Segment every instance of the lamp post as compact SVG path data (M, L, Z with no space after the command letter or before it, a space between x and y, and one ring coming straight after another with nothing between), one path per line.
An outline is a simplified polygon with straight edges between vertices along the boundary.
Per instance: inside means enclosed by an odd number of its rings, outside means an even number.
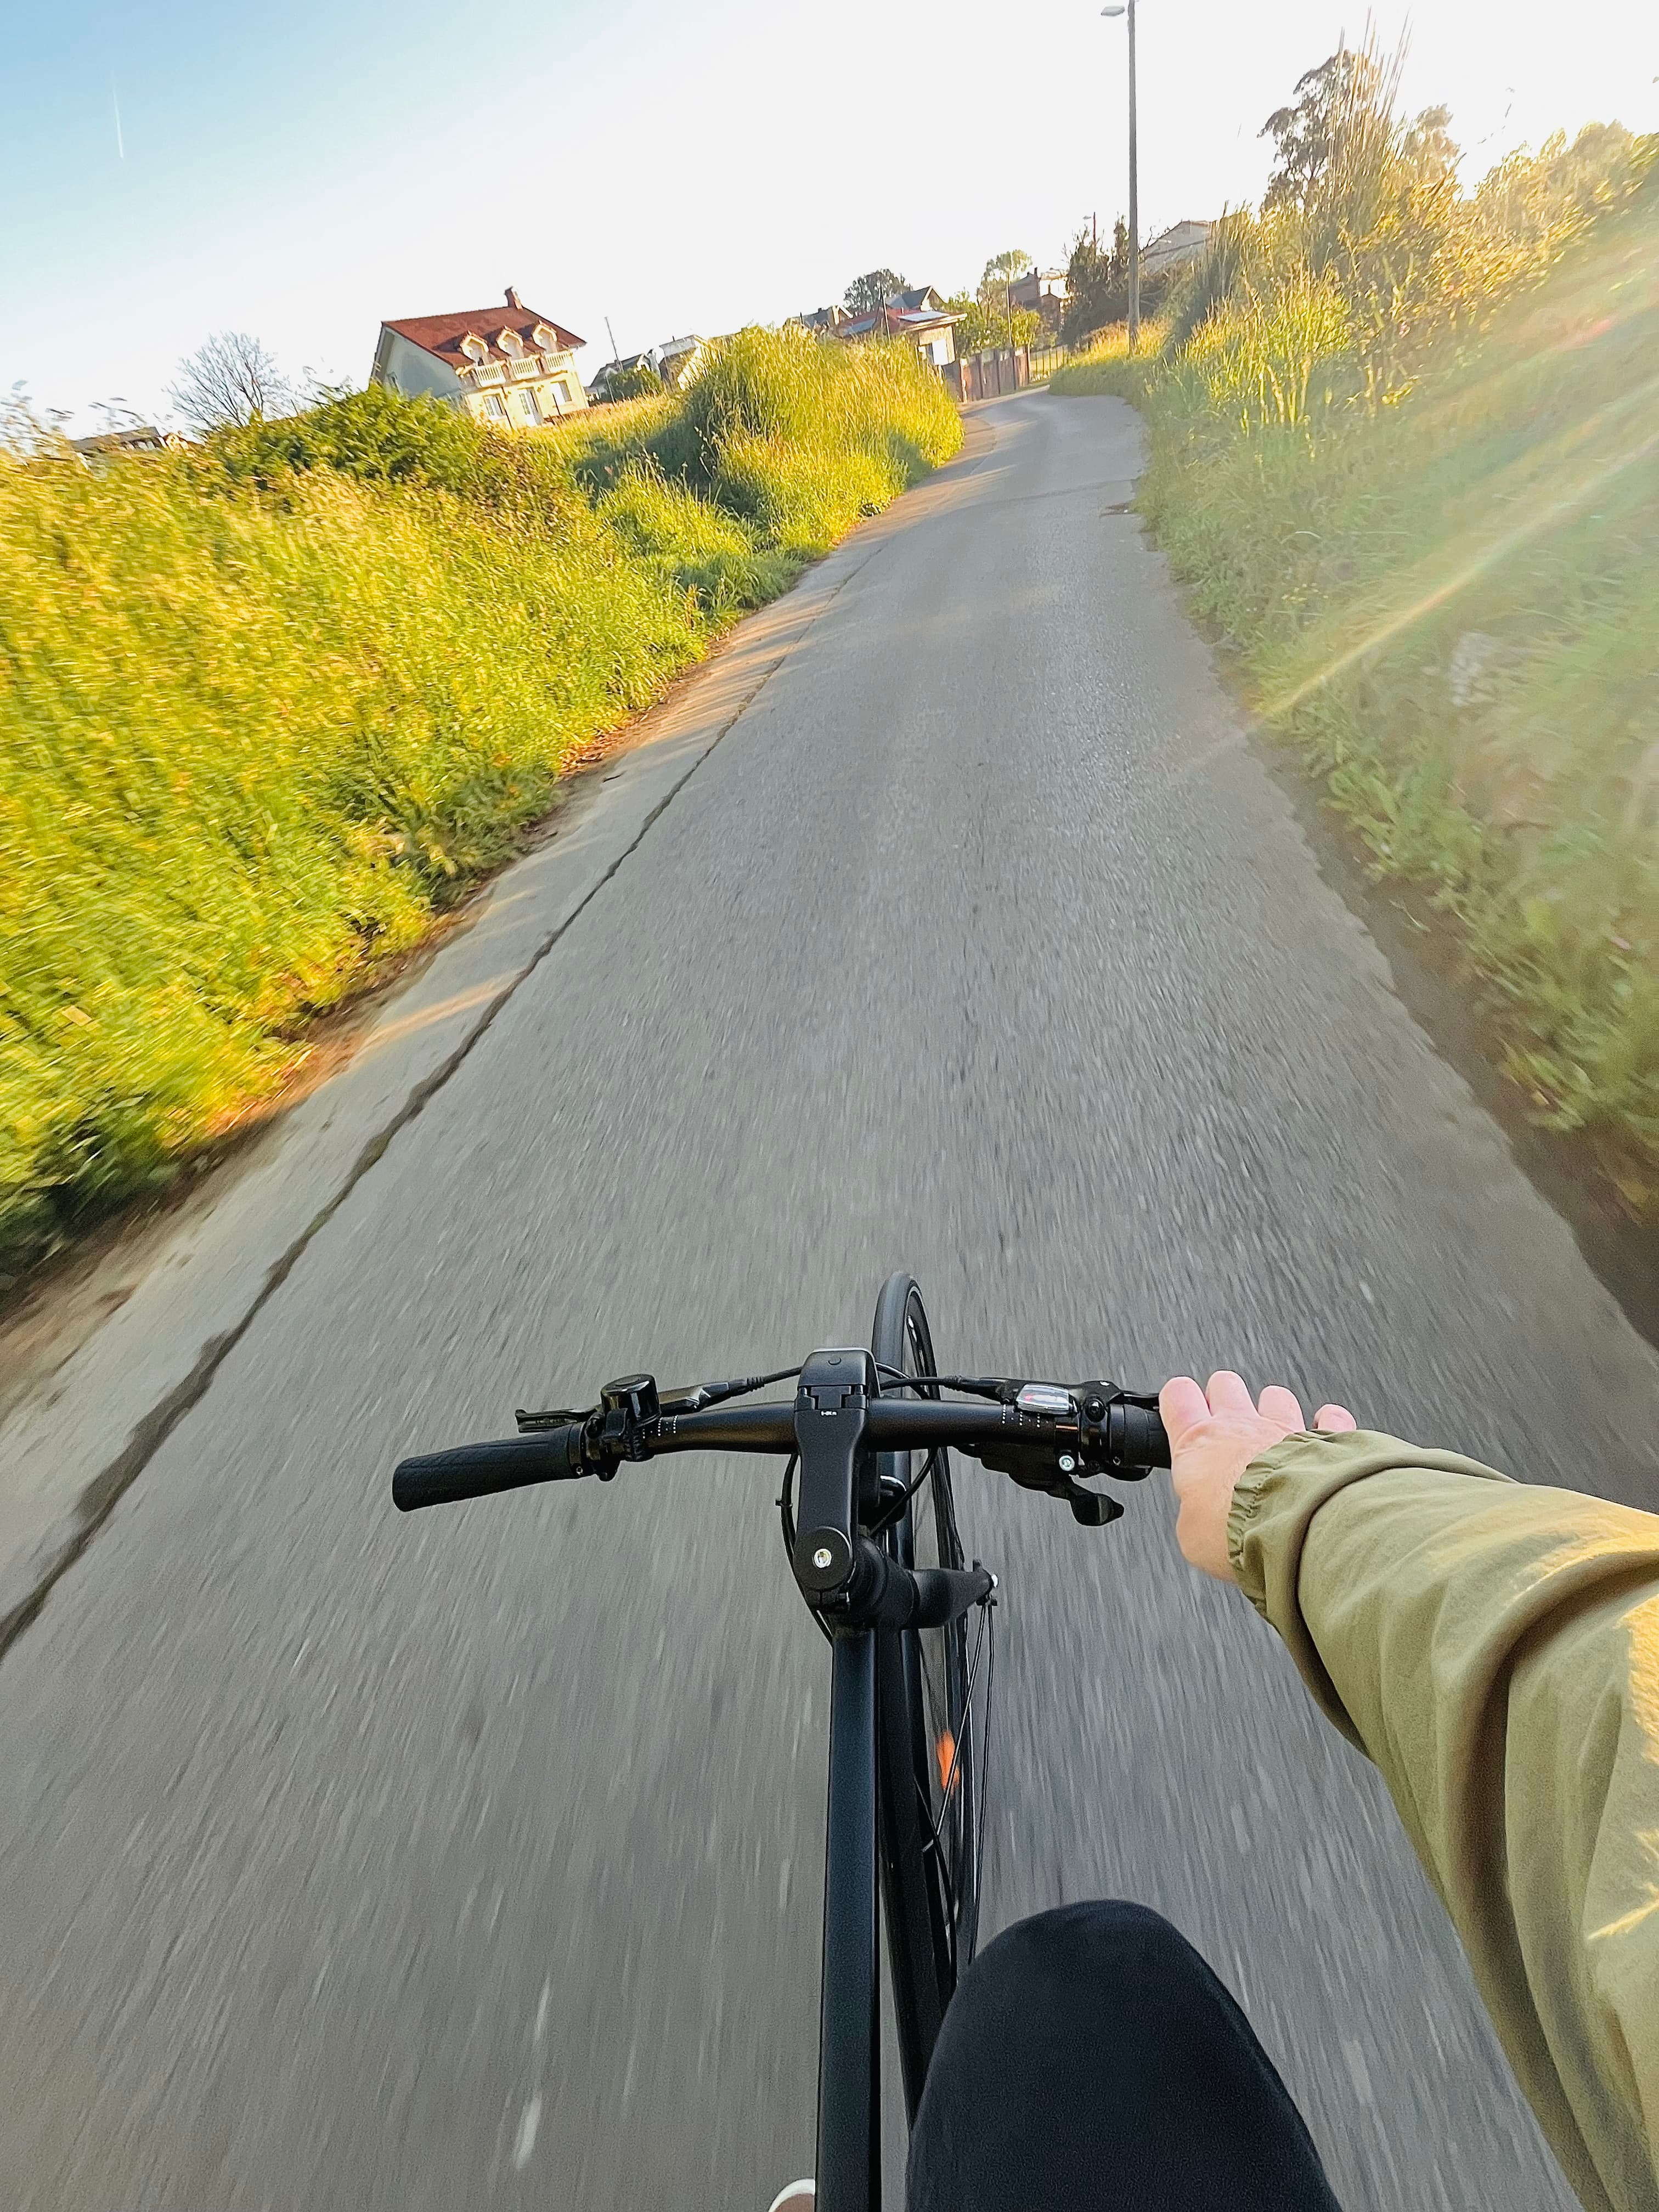
M1127 16L1128 81L1128 181L1129 291L1127 352L1132 357L1136 350L1139 319L1139 260L1135 0L1121 0L1121 4L1108 4L1100 10L1103 17Z

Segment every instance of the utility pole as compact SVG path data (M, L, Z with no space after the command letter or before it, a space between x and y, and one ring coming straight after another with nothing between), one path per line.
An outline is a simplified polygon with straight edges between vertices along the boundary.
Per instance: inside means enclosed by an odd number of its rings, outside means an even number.
M1128 353L1132 358L1137 349L1139 319L1139 243L1136 52L1136 0L1127 0L1127 58L1128 61L1128 216L1130 234Z
M1128 75L1128 165L1129 297L1127 350L1132 357L1137 349L1139 319L1139 258L1136 47L1136 0L1119 0L1119 4L1109 4L1100 9L1103 17L1127 16Z

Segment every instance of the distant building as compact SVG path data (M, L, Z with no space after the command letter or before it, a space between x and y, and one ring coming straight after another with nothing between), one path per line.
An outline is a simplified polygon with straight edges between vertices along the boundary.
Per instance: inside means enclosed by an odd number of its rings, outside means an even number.
M848 342L856 342L875 336L902 337L914 343L923 359L939 368L955 361L954 327L959 318L945 308L943 299L932 286L895 291L879 310L857 316L836 305L793 317L791 320L800 328Z
M1217 226L1212 222L1186 220L1173 225L1143 246L1139 261L1144 279L1177 273L1200 259L1208 248Z
M71 447L88 467L98 467L119 454L155 453L182 449L186 441L177 432L165 432L152 425L132 425L126 428L70 441Z
M698 376L708 360L708 344L701 336L694 334L670 339L652 349L654 365L665 388L676 392L683 390Z
M1015 310L1036 312L1049 330L1057 329L1069 297L1066 270L1033 269L1014 280L1008 289L1010 306Z
M834 333L842 341L854 342L878 336L903 338L913 343L922 358L939 368L956 360L954 331L959 317L947 310L925 307L905 308L890 302L875 313L844 319Z
M921 313L937 313L945 311L945 303L944 299L932 286L902 289L890 295L885 304L890 308L908 314Z
M433 395L478 420L504 427L535 427L586 407L587 399L572 356L586 341L526 307L515 290L509 287L502 307L383 322L370 380L409 396Z
M603 403L610 398L613 380L633 376L642 369L649 370L668 392L682 392L700 374L709 356L710 343L696 333L675 338L603 364L590 380L588 390L590 399Z

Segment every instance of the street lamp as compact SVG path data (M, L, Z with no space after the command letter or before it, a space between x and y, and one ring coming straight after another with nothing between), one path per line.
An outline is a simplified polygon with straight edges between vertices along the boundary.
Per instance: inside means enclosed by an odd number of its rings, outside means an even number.
M1132 357L1135 352L1139 324L1139 256L1135 14L1136 0L1121 0L1121 4L1109 4L1101 9L1102 17L1127 16L1128 75L1128 178L1129 293L1127 352Z

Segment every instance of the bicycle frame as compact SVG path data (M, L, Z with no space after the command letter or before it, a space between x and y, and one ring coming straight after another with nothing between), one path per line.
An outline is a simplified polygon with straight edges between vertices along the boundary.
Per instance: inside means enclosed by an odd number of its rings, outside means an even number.
M876 1687L877 1631L866 1629L836 1636L833 1644L826 1827L817 2163L818 2212L879 2212L881 2198L879 1998Z
M879 1918L881 1911L879 1693L882 1630L871 1614L855 1609L838 1619L828 1595L846 1587L854 1554L868 1551L868 1528L884 1504L876 1446L883 1419L879 1376L869 1352L861 1350L815 1353L801 1370L794 1430L800 1462L799 1515L791 1560L804 1596L832 1634L832 1660L821 1996L817 2182L819 2212L879 2212L882 2191L880 2140ZM913 2117L938 2025L901 2017L898 2022L907 2102ZM904 1967L895 1960L896 1992Z
M982 1567L917 1570L877 1541L896 1499L881 1485L879 1455L954 1447L1032 1488L1066 1500L1079 1522L1098 1527L1121 1512L1117 1502L1079 1486L1078 1471L1136 1478L1170 1456L1152 1402L1105 1382L1070 1387L958 1380L949 1386L977 1395L973 1404L882 1394L881 1373L868 1349L814 1352L800 1367L793 1405L716 1403L782 1378L775 1375L706 1386L660 1401L653 1376L639 1373L606 1385L595 1409L520 1415L517 1437L401 1461L393 1475L392 1499L405 1512L549 1480L613 1474L623 1462L694 1449L796 1455L799 1463L799 1510L789 1557L799 1589L832 1643L820 2024L817 2181L817 2212L880 2212L879 1925L884 1898L895 1947L896 2006L907 2110L913 2119L939 2027L939 1990L927 2004L902 1999L911 1961L896 1954L906 1922L917 1922L912 1869L882 1865L883 1666L911 1629L937 1628L991 1601L996 1578Z

